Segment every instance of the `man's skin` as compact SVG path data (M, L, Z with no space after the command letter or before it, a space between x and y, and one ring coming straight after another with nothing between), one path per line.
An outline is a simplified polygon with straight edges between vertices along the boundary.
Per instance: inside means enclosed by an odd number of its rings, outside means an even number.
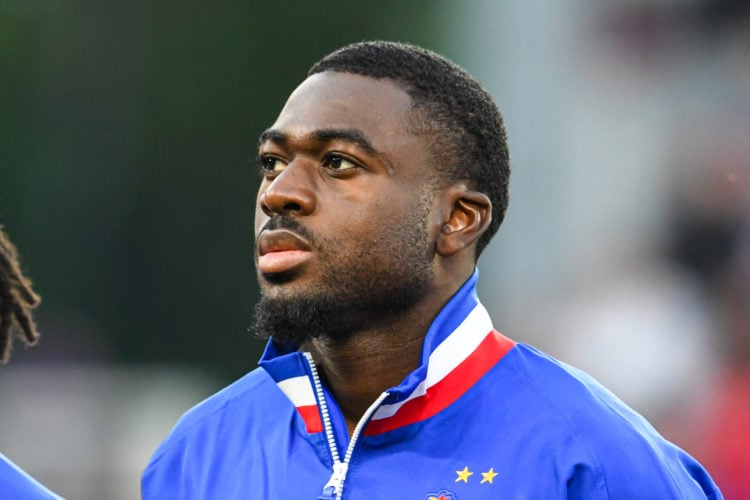
M301 347L312 353L322 377L343 411L350 433L366 410L384 390L397 385L418 366L424 335L437 314L475 269L475 244L490 222L492 204L486 195L473 190L466 181L438 185L433 182L436 160L429 147L433 134L426 132L418 135L408 132L405 125L414 119L409 95L391 80L327 71L307 78L292 94L274 124L261 138L259 152L264 174L257 198L255 222L257 268L262 293L268 298L298 297L340 285L323 271L337 268L342 280L356 281L366 290L378 290L379 280L398 279L398 275L408 275L411 262L401 262L405 247L394 227L406 232L415 226L409 220L423 213L426 224L425 251L422 255L429 272L425 292L400 314L384 317L381 311L368 314L363 308L340 311L353 328L342 338L314 337ZM264 229L271 217L293 219L315 238L305 238L292 228ZM403 269L387 278L382 275L395 268Z

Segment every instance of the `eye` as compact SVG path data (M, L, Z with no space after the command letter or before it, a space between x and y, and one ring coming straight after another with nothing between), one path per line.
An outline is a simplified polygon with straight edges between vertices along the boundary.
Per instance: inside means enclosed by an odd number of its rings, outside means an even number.
M352 169L360 166L352 160L349 159L338 153L329 153L323 160L322 165L326 168L336 171L340 171Z
M261 170L263 174L276 173L281 172L286 167L286 163L282 160L273 156L265 155L260 155L258 158L258 163Z

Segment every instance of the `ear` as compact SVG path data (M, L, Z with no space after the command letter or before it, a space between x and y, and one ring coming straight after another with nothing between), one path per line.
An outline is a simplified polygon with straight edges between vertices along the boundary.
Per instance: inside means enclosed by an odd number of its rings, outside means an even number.
M447 189L442 200L445 204L442 211L443 219L436 241L436 252L445 257L451 256L473 245L487 229L491 220L492 206L491 202L487 196L481 192L470 190L466 185L456 185Z

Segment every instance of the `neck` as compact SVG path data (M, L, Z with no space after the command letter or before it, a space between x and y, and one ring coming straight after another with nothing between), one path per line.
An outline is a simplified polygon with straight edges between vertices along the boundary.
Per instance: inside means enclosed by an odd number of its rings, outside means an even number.
M350 434L367 409L381 393L392 387L399 385L408 374L419 366L423 342L426 332L435 316L451 295L432 307L422 303L402 318L395 318L390 322L380 322L381 326L355 332L344 339L333 339L329 337L312 339L302 348L311 352L322 378L341 408Z
M358 323L362 327L353 330L343 338L322 337L310 339L301 346L301 350L309 351L313 357L321 377L342 410L350 435L371 404L385 391L400 384L406 376L419 366L425 336L434 319L451 298L473 273L474 265L473 259L460 266L454 263L452 268L442 266L425 295L404 314L387 318L372 318Z

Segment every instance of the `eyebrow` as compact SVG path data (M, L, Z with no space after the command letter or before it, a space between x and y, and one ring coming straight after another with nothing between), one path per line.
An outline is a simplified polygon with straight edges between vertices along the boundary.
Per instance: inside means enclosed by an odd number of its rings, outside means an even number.
M312 135L317 142L324 143L336 140L341 140L355 144L370 154L377 156L383 156L372 145L361 130L353 128L346 129L331 128L327 129L322 129L314 131ZM279 130L273 129L268 129L260 135L258 143L259 146L265 142L270 141L280 145L285 145L289 140L288 134Z

